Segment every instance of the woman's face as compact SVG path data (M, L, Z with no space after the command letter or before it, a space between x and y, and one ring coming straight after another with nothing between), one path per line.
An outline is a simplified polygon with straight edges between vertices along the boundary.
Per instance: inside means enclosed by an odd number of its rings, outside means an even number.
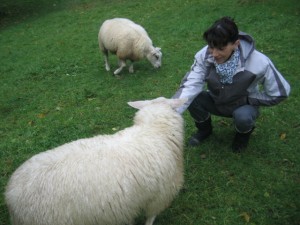
M208 49L210 53L214 58L217 64L221 64L226 62L230 57L234 50L238 47L239 43L239 40L238 40L234 43L229 43L225 46L221 48L215 48L209 47Z

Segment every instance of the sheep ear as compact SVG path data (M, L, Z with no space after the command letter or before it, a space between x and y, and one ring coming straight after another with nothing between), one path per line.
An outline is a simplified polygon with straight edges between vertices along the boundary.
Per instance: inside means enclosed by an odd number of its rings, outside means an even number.
M188 99L187 98L175 99L167 99L163 97L161 97L151 100L137 101L131 102L127 102L129 103L127 104L136 109L140 109L147 105L154 103L164 103L169 105L174 109L181 107L184 103L188 101Z
M162 49L160 47L156 47L156 50L159 51Z
M181 98L179 99L169 99L168 102L170 106L174 109L181 107L183 105L188 101L188 98Z
M128 102L128 106L129 105L134 108L139 109L143 108L143 107L153 103L157 103L166 101L166 98L162 97L158 97L158 98L150 100L145 100L130 102Z
M143 101L139 101L129 102L127 104L132 107L136 109L140 109L149 104L149 101L147 100Z

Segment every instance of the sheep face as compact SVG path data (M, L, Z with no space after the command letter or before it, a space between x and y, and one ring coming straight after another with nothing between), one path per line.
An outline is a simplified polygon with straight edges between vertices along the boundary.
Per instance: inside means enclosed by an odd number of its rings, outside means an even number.
M155 48L153 48L147 56L147 58L153 66L155 69L156 67L156 69L161 67L162 53L160 50L162 49L157 47Z

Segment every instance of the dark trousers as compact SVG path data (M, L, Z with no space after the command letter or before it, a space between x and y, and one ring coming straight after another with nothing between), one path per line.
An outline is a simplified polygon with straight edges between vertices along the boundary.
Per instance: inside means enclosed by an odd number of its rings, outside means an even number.
M256 119L259 115L258 107L253 106L249 105L244 105L234 110L230 116L222 114L216 107L214 101L211 97L207 91L203 91L197 96L191 104L188 109L195 122L200 123L208 119L211 114L219 116L233 118L233 122L237 131L241 133L246 133L250 131L254 127Z

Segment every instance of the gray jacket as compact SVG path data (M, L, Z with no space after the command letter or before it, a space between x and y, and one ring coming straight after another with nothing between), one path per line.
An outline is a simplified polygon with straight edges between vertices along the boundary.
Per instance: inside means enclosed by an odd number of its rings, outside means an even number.
M180 87L173 97L174 98L188 98L189 100L185 105L178 109L178 112L183 113L199 93L207 89L214 100L217 108L226 115L230 115L237 107L247 104L255 106L270 106L275 105L287 98L290 92L290 86L288 83L276 68L268 57L255 49L253 38L246 33L240 32L239 35L240 43L239 48L241 53L240 57L240 61L235 74L233 77L233 84L222 84L216 71L213 61L213 57L208 50L208 46L206 46L196 53L194 62L190 71L186 74L181 83Z

